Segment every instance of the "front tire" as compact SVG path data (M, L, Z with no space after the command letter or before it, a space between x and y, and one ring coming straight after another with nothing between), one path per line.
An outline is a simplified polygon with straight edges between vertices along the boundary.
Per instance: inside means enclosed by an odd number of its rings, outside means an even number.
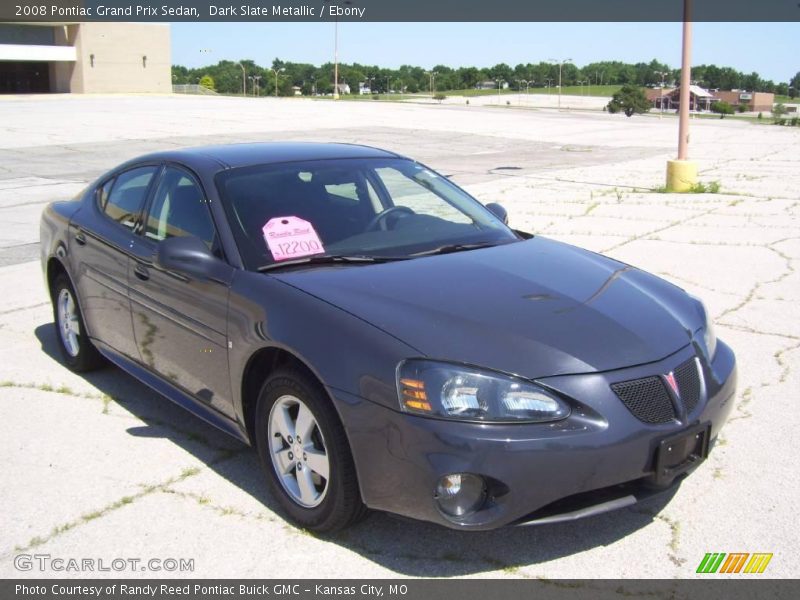
M80 308L77 296L67 276L62 273L55 278L52 290L52 300L54 315L54 323L59 349L66 365L74 372L87 372L103 366L103 359L90 340L88 336Z
M258 401L256 419L256 445L271 492L291 518L303 528L319 532L332 532L345 528L363 517L366 511L360 496L354 464L344 430L335 411L323 389L315 380L296 370L288 369L273 374L263 385Z

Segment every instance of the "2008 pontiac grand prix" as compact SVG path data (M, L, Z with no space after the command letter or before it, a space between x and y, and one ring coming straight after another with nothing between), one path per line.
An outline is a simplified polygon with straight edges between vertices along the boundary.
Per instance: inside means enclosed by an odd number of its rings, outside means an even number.
M63 359L75 371L87 371L108 360L209 423L257 448L271 491L291 518L304 527L325 532L346 527L373 508L465 530L565 520L616 509L675 485L704 459L733 407L735 356L715 335L702 302L670 283L623 263L572 246L509 229L503 207L482 204L424 165L387 151L355 145L274 143L229 145L156 153L133 160L106 173L73 200L49 204L41 220L41 252Z

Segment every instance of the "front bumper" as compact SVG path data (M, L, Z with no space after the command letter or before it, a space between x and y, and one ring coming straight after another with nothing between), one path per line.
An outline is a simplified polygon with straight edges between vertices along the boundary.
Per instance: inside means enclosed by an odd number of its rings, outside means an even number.
M550 522L581 517L628 505L654 492L647 484L654 477L655 451L662 439L699 423L710 423L710 440L715 439L732 410L736 381L735 357L731 349L720 340L712 366L700 359L706 395L682 421L653 425L638 421L611 390L610 383L667 373L694 355L702 356L699 346L691 345L657 363L603 373L554 377L539 381L575 400L570 417L552 424L480 424L430 419L395 411L338 390L331 390L346 428L357 469L363 499L368 507L459 529L485 530L516 523ZM487 478L490 498L485 507L459 523L450 521L438 510L432 494L439 477L452 473L475 473ZM600 501L593 507L588 498L595 493ZM561 505L573 507L559 514L557 508ZM585 500L583 507L577 506L573 499Z

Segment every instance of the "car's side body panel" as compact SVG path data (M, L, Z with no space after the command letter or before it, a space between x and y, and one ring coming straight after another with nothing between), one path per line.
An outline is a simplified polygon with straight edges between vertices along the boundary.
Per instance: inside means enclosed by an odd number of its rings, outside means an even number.
M131 247L130 278L129 292L134 333L142 362L177 386L230 417L234 417L227 356L228 349L227 328L229 290L227 281L198 280L164 270L153 263L155 245L144 239L136 239ZM228 268L229 278L233 277L233 268Z
M69 227L69 271L80 300L85 322L90 336L94 339L100 339L121 354L135 359L139 357L133 334L128 293L129 246L132 240L132 235L116 225L96 218L93 214L93 203L87 202L73 217Z
M231 383L236 401L236 413L244 423L241 388L242 380L250 359L258 351L265 348L278 348L290 353L307 366L327 388L344 390L380 404L396 404L395 367L402 358L421 353L400 340L388 335L362 319L293 287L272 276L245 271L237 271L231 287L229 326Z
M66 260L69 243L69 223L72 217L81 207L81 197L67 201L56 201L47 205L42 213L40 221L40 259L46 284L48 270L48 264L51 259L56 259L63 265Z
M227 355L228 349L227 329L229 288L235 269L221 260L217 279L199 279L166 270L157 264L155 258L158 242L144 234L135 236L130 246L129 280L129 293L134 333L141 361L146 366L195 398L231 418L235 418L232 399ZM197 179L193 173L170 162L166 164L155 185L154 190L167 171ZM147 220L153 211L154 197L150 194L143 219ZM197 209L205 211L206 201L197 205Z
M243 428L237 423L205 403L181 390L143 365L119 354L102 342L98 342L96 345L101 354L117 366L149 387L211 425L247 444L251 443Z

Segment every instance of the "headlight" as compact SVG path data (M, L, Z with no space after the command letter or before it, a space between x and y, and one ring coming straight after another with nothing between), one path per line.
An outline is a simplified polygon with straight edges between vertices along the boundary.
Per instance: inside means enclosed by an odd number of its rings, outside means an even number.
M702 300L693 295L692 297L698 304L702 313L703 321L703 326L702 330L703 336L703 341L709 362L713 360L716 351L717 341L716 334L714 328L713 323L709 317L706 307Z
M398 366L397 383L401 409L409 413L442 418L486 422L547 422L566 418L570 412L569 406L550 391L522 379L491 371L440 362L413 359L404 361Z

